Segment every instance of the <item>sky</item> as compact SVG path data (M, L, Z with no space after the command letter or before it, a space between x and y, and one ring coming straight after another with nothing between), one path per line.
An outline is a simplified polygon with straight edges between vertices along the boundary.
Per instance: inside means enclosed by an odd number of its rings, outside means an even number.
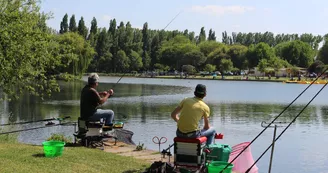
M115 18L118 23L122 21L126 24L129 20L133 28L141 28L145 22L148 22L148 27L152 29L162 29L180 12L178 16L165 30L173 30L177 29L182 31L186 29L193 31L198 35L201 27L205 27L207 35L210 28L215 31L218 38L221 38L222 32L227 31L229 36L233 32L264 32L269 31L276 34L283 33L299 33L311 33L315 35L323 35L327 33L328 24L327 20L328 16L328 1L326 0L261 0L160 0L65 0L42 0L41 7L41 11L53 13L53 18L48 21L48 25L54 29L59 30L61 21L66 12L69 17L75 13L77 23L82 15L88 28L90 28L90 23L93 17L97 18L98 27L109 27L109 21Z

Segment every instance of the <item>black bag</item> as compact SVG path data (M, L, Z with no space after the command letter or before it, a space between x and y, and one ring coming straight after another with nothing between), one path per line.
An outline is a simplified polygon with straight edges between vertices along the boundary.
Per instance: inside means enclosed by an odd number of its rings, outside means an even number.
M173 166L168 163L159 161L158 162L154 162L148 169L145 173L175 173L174 168Z

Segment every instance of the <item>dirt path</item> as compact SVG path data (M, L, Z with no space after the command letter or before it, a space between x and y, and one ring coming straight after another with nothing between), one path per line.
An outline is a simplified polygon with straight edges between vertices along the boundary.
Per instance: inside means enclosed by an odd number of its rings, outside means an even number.
M147 162L152 163L156 161L160 161L169 162L169 160L167 156L163 159L161 154L157 151L151 150L147 150L149 149L138 151L136 150L136 146L132 145L129 145L121 142L117 142L115 146L114 143L115 142L109 141L107 142L105 142L104 151L107 152L113 153L124 156L130 156L147 161ZM171 157L170 161L173 162L173 157Z

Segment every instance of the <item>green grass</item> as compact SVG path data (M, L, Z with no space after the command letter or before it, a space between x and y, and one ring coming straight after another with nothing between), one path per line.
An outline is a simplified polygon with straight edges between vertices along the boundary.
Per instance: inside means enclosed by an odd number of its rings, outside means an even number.
M101 173L105 172L116 173L123 173L121 172L130 173L142 172L151 165L144 161L135 159L130 157L125 157L102 151L98 149L91 149L83 147L65 147L62 157L50 158L43 157L43 146L35 146L23 144L3 142L0 142L0 173L59 173L63 172L68 173L78 173L82 172L93 173Z

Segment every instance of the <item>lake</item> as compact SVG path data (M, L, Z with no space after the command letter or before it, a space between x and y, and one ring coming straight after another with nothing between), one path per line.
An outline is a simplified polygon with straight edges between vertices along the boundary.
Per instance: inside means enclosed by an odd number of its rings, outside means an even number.
M217 131L224 134L224 139L216 142L232 145L253 140L263 129L261 122L269 122L276 116L309 85L266 82L232 81L210 80L168 79L134 78L125 77L116 85L119 77L101 77L98 90L103 91L113 87L115 94L101 108L115 110L115 119L125 121L124 128L134 132L133 140L137 144L144 144L149 149L158 150L158 146L151 141L153 137L167 137L168 141L162 145L161 149L167 148L172 143L175 135L176 123L170 118L170 114L183 98L193 96L194 87L199 83L205 84L207 88L207 96L204 100L211 108L210 124L215 127ZM328 141L328 110L327 89L324 89L300 116L281 137L276 143L273 161L272 172L282 172L295 173L304 172L311 173L326 172L328 168L328 148L326 148ZM17 101L13 102L2 101L0 107L0 123L27 121L62 116L70 116L75 121L79 115L79 102L80 92L86 82L68 82L60 82L61 92L57 93L43 101L27 94ZM53 133L63 133L68 136L72 135L74 128L69 126L58 126L22 132L17 135L19 141L31 144L40 144ZM312 85L276 122L283 122L277 131L277 137L287 125L303 108L323 85ZM273 128L269 128L250 146L255 161L272 142ZM268 172L270 149L257 164L260 172ZM23 125L3 127L0 131L7 131L42 126L44 122ZM82 78L86 81L87 77Z

